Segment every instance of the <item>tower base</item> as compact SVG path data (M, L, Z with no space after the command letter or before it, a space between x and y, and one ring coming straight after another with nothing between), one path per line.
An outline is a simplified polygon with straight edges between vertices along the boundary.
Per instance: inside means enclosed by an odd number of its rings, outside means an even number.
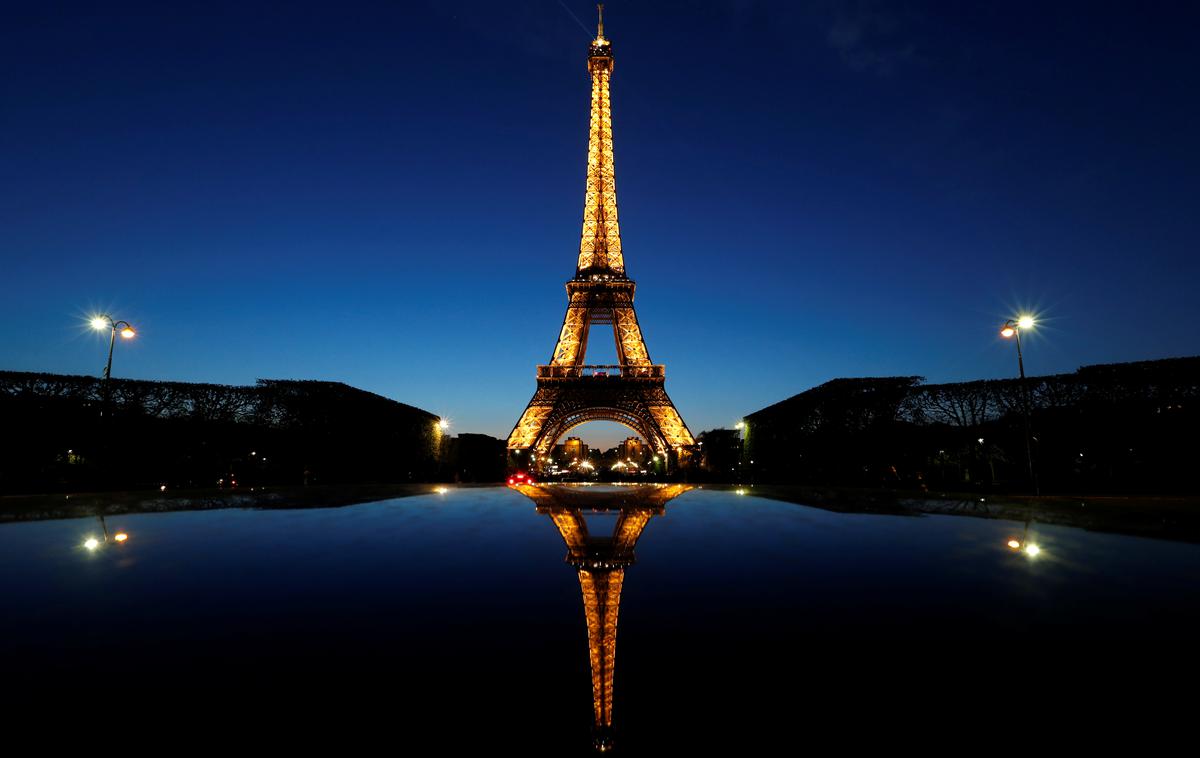
M664 456L694 444L694 440L666 391L660 366L540 366L537 390L510 436L508 443L510 451L528 451L539 457L545 457L558 439L575 426L591 421L604 420L623 424L641 436L656 453Z

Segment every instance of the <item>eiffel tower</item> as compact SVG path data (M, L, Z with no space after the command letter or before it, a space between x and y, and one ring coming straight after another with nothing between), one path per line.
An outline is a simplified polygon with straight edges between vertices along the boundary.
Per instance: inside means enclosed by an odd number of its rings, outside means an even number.
M612 724L614 672L618 614L625 569L635 562L634 549L645 527L652 517L664 514L666 503L693 487L685 484L639 486L616 493L566 486L525 484L514 487L534 502L537 512L550 517L567 546L566 561L577 570L582 593L587 631L593 695L593 745L599 753L613 748ZM585 513L617 511L617 518L611 536L597 536L589 532Z
M575 277L566 284L569 305L549 365L537 366L537 390L508 438L508 449L515 454L532 450L535 465L567 430L591 420L617 421L635 431L659 454L677 459L688 454L695 441L665 390L665 366L652 364L633 306L635 283L626 274L617 217L609 84L613 66L612 44L603 33L602 6L597 34L590 45L587 62L592 82L590 127L583 225ZM618 365L585 365L588 335L593 324L613 327Z

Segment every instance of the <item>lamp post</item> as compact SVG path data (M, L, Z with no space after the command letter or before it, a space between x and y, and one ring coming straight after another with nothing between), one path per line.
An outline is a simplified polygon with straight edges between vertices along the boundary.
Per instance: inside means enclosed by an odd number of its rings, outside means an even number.
M137 333L127 321L114 321L112 317L107 314L101 314L91 319L90 323L93 329L99 331L110 330L110 342L106 364L103 375L106 386L111 376L111 368L116 336L119 330L123 339L133 339Z
M108 351L107 360L103 374L103 393L101 413L103 418L108 418L109 414L111 368L116 336L119 330L123 339L128 340L136 337L136 332L126 320L114 321L109 314L100 314L91 319L90 324L94 330L103 332L107 328L110 332L110 342Z
M1030 408L1028 388L1023 363L1023 357L1021 343L1021 331L1032 328L1035 324L1034 317L1027 315L1023 315L1013 319L1008 319L1000 331L1001 336L1007 339L1015 339L1017 351L1022 401L1025 442L1027 457L1028 475L1035 494L1040 496L1040 490L1035 473L1032 456L1030 421Z

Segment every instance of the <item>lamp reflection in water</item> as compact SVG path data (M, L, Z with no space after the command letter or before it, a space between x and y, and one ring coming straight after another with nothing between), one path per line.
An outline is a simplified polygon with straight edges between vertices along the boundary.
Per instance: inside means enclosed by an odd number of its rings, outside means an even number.
M1042 550L1040 546L1035 542L1031 541L1029 535L1030 525L1030 521L1027 520L1024 525L1023 533L1020 538L1012 537L1006 543L1007 547L1016 552L1021 552L1031 558L1036 558L1041 554Z
M538 513L549 516L568 547L566 561L578 571L587 627L593 698L593 746L599 752L607 752L613 748L612 704L618 610L626 566L634 564L634 547L651 517L663 515L666 503L692 487L685 484L629 486L606 491L568 485L520 484L511 486L531 499ZM617 519L611 535L592 535L584 518L586 513L616 513Z
M90 535L86 537L82 545L88 552L93 552L104 545L111 543L123 543L127 541L129 537L128 533L123 530L118 530L110 536L105 519L103 515L98 515L97 518L101 526L102 540Z

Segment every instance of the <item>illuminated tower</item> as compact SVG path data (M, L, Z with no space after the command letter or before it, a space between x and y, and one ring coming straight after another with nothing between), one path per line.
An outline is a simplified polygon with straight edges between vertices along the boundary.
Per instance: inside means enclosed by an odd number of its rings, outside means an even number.
M634 563L634 548L645 526L653 516L662 515L666 503L692 487L685 484L647 485L625 489L617 493L567 486L541 485L520 485L515 488L535 502L537 511L551 518L567 546L566 561L578 571L585 613L592 681L594 721L594 746L603 753L612 747L613 685L618 613L625 568ZM611 536L599 536L590 534L584 514L588 512L616 511L617 519Z
M532 450L537 456L545 456L558 438L568 430L587 421L608 420L624 424L640 434L658 454L682 453L694 444L693 437L666 392L664 366L651 363L633 305L635 284L626 274L617 215L610 101L610 80L613 68L612 44L604 37L602 15L597 36L591 43L587 62L592 81L590 128L583 223L576 274L567 284L568 305L561 331L549 364L537 366L537 390L508 438L508 449L515 452ZM618 365L585 365L588 336L592 325L613 327Z

